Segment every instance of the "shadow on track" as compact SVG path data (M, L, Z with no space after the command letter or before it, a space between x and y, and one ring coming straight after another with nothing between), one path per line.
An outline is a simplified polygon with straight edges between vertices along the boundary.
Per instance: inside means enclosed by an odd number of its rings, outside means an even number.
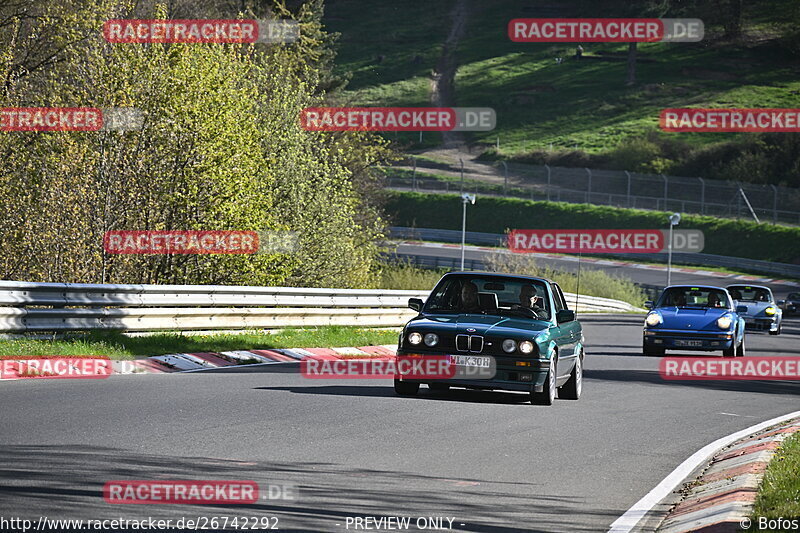
M245 517L278 516L281 531L341 531L346 516L411 516L455 516L454 530L493 533L510 533L520 531L563 531L577 505L583 513L607 518L609 522L622 511L594 508L583 499L566 494L549 494L542 483L517 483L480 479L452 479L428 475L370 469L346 469L335 464L314 461L292 462L269 461L251 462L202 457L188 457L135 453L123 449L85 446L15 446L0 449L0 474L4 482L0 488L0 515L35 519L38 515L58 519L76 518L141 520L147 517L176 520L181 517L216 516ZM107 480L146 480L252 480L260 485L263 503L244 505L113 505L103 502L102 490ZM263 500L266 484L292 484L296 489L295 500Z

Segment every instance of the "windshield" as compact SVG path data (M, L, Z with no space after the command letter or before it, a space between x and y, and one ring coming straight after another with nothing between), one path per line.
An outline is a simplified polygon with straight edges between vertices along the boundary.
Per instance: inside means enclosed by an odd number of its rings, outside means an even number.
M674 306L678 307L701 308L726 308L730 307L730 302L727 295L724 290L720 289L706 288L680 287L673 287L666 290L659 301L658 307L670 307Z
M426 305L426 312L481 313L488 312L505 315L518 315L545 320L549 320L551 311L548 301L545 283L537 280L505 278L481 275L446 276L433 291ZM492 294L497 296L497 310L482 308L479 301Z
M759 287L741 286L732 286L727 288L734 300L743 301L770 302L772 301L769 290Z

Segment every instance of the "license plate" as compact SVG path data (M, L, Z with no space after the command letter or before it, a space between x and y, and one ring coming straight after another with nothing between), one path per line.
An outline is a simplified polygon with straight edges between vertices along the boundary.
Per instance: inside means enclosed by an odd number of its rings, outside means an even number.
M699 347L703 346L703 341L699 340L681 340L679 339L674 341L675 345L685 347Z
M463 355L450 355L450 362L458 366L485 368L491 367L490 358L486 357Z

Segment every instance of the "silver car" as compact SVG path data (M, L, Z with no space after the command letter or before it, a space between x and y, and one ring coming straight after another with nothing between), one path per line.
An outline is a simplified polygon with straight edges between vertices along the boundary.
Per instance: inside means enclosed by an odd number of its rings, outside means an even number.
M772 292L768 287L752 285L729 285L727 289L735 301L736 306L743 306L748 309L740 314L745 320L746 329L767 330L770 335L779 335L781 331L782 316L783 312L776 302Z

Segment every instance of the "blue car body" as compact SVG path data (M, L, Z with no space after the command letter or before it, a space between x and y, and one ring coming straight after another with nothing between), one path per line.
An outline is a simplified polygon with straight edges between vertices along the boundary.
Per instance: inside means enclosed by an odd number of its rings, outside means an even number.
M777 303L772 292L768 287L755 285L742 285L736 284L727 287L737 306L747 308L741 314L748 329L765 330L774 335L780 335L783 311Z
M643 351L645 355L663 355L666 350L690 350L713 351L721 350L725 356L744 356L745 321L736 309L734 301L727 289L710 286L675 286L666 288L656 303L650 302L646 304L651 310L646 318L643 333ZM680 302L671 301L671 296L683 293L686 301ZM710 300L712 292L718 300L711 305L702 299Z

